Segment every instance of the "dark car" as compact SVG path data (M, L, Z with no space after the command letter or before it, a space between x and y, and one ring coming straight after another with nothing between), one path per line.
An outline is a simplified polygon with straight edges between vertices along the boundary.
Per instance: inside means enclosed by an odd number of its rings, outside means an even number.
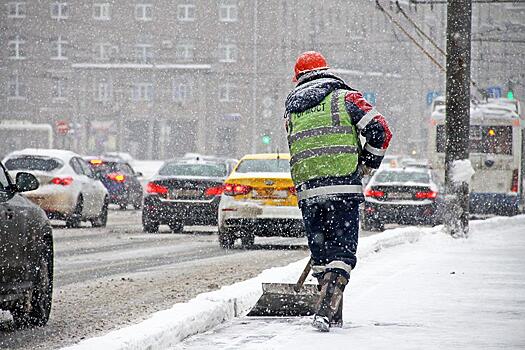
M441 200L439 188L434 179L430 170L422 168L386 168L379 170L370 180L365 189L365 199L362 224L364 229L375 230L383 230L386 223L426 225L437 225L441 218Z
M217 225L218 207L223 188L223 182L236 164L236 160L202 157L188 158L166 161L155 176L149 182L146 187L142 217L143 228L145 232L153 233L158 231L160 224L167 224L173 232L180 232L185 225Z
M98 157L84 157L98 178L106 188L109 194L111 204L115 204L119 205L120 209L125 210L130 204L136 209L140 209L142 205L143 195L143 189L138 177L142 176L140 172L135 172L133 168L126 162L118 158Z
M10 311L13 317L15 327L42 326L46 324L49 318L52 299L53 275L53 242L51 225L43 210L24 197L19 193L36 189L39 185L38 180L31 173L19 172L16 177L16 183L13 182L3 165L0 162L0 309Z

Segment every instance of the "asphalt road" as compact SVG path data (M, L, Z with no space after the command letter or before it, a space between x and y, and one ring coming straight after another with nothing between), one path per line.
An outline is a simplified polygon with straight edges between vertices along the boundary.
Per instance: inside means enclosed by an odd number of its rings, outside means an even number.
M180 234L172 234L166 226L157 234L142 233L140 221L140 211L123 211L111 210L107 227L94 229L87 224L78 229L66 229L58 221L54 228L55 258L55 272L53 306L50 321L47 326L34 329L14 330L8 313L0 313L0 349L44 349L57 348L75 343L85 338L103 334L113 329L145 319L153 312L171 307L174 303L186 301L200 293L218 289L223 286L253 277L266 268L288 264L308 255L305 238L257 238L254 247L248 250L240 248L225 250L219 247L215 227L190 227ZM362 235L371 234L363 231Z

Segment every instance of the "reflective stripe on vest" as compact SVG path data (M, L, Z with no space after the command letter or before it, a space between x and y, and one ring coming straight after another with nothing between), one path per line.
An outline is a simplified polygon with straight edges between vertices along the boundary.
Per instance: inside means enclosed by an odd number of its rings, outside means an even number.
M289 130L288 141L290 149L291 158L290 162L292 177L296 185L312 179L323 177L336 177L350 175L356 171L359 151L359 137L345 106L345 97L344 90L336 90L324 98L319 104L305 111L298 113L291 113L289 119Z
M335 185L333 186L327 186L314 188L301 191L297 193L298 200L302 200L311 198L319 196L335 195L342 194L358 194L362 193L362 185Z

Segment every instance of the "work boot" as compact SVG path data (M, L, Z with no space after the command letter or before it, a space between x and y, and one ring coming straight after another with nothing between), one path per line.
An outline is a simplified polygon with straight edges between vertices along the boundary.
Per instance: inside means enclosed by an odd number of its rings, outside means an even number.
M332 271L325 273L320 282L321 291L319 300L316 306L317 313L316 311L312 325L313 327L325 332L329 331L330 326L333 322L335 325L342 324L342 300L345 287L348 282L348 279L340 274Z
M343 310L344 294L342 294L341 297L337 311L333 316L333 317L330 323L330 327L334 327L341 328L343 327Z

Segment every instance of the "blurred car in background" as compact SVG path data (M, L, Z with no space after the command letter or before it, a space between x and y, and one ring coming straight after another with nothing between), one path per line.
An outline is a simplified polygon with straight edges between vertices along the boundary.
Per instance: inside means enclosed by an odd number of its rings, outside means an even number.
M39 187L38 181L33 175L23 172L18 172L14 183L3 166L0 162L0 309L10 311L16 328L31 326L42 326L47 323L51 309L53 280L53 241L51 225L43 210L19 193L35 190Z
M114 151L116 152L104 152L102 156L104 157L111 158L116 158L120 160L129 164L133 164L134 160L134 159L129 153L125 152L120 152Z
M218 231L220 246L224 248L232 248L236 239L240 238L243 246L250 246L254 244L255 236L279 236L296 237L304 235L304 226L301 212L298 206L298 201L295 187L291 178L289 163L290 154L255 154L244 156L226 180L219 208L219 227Z
M384 224L391 223L425 225L437 225L441 219L441 200L439 186L434 180L431 172L423 168L385 168L378 170L370 180L364 191L365 199L362 221L363 229L368 230L384 230Z
M396 168L400 166L401 161L402 157L397 155L385 155L381 163L380 168Z
M41 207L51 219L65 220L67 227L74 228L79 227L82 221L90 221L93 227L102 227L106 225L109 200L109 195L103 184L98 180L88 164L77 154L71 151L51 149L25 149L10 153L3 161L11 176L15 178L18 172L27 172L33 174L39 181L40 187L36 190L25 193L27 198Z
M431 167L429 161L425 159L420 159L406 158L401 161L400 166L406 168L416 168L427 169L431 169Z
M143 188L138 178L143 175L134 171L130 164L118 158L100 157L83 157L87 162L96 176L106 188L109 194L110 203L118 205L124 211L130 204L136 209L140 209L142 205L143 195Z
M142 215L143 228L145 232L153 233L158 232L160 224L167 224L173 232L182 232L184 225L216 225L218 208L224 181L237 161L233 159L225 159L213 157L199 157L194 158L190 157L166 161L155 176L147 183Z

